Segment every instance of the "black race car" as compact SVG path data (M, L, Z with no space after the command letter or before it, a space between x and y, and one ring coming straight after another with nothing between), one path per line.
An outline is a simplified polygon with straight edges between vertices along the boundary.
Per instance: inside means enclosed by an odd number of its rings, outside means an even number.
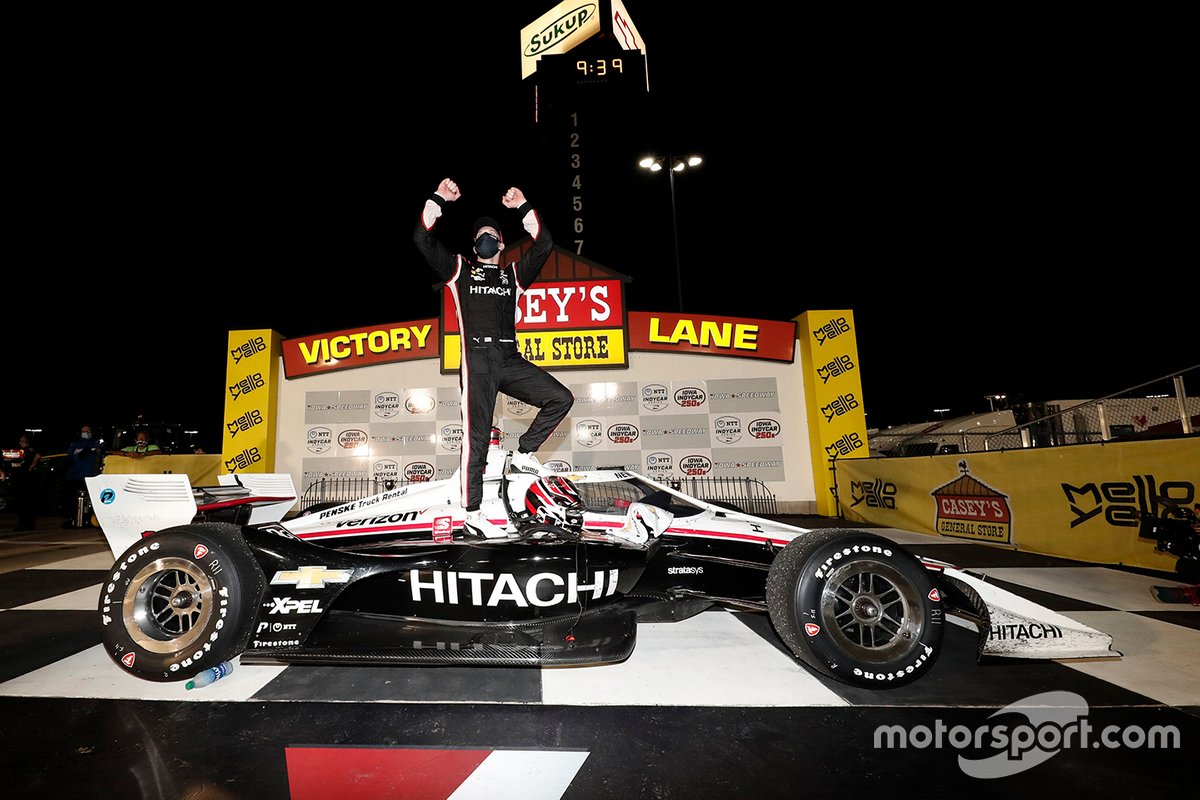
M184 475L102 475L87 481L98 518L117 559L98 599L105 647L116 665L148 681L181 681L234 656L246 664L361 664L596 665L622 661L634 652L638 622L680 622L714 605L768 614L777 634L798 660L817 672L848 684L885 688L906 684L924 675L940 653L946 614L958 615L979 627L979 655L1051 658L1117 657L1110 636L1003 590L949 564L923 560L883 536L859 530L798 528L706 503L634 472L607 470L543 476L507 473L507 460L494 454L486 479L484 511L511 535L483 540L465 531L456 478L417 484L284 519L295 500L290 475L225 477L223 486L192 488Z

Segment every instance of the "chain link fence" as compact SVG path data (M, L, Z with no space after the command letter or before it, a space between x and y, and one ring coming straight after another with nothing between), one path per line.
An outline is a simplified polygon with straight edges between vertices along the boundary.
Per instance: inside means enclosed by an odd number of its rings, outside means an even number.
M960 419L907 427L901 430L871 433L868 437L872 456L915 456L1044 447L1188 435L1200 431L1200 397L1190 396L1188 390L1200 395L1200 364L1108 396L1088 401L1056 401L1040 403L1015 404L1010 408Z

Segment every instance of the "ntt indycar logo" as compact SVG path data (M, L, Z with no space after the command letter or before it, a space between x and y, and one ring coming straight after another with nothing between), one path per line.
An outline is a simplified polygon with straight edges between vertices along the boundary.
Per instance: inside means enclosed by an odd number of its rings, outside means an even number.
M979 726L949 725L937 718L933 724L916 726L882 725L875 728L873 744L876 749L911 749L922 750L952 748L960 752L957 759L960 770L968 776L979 779L1003 778L1028 770L1069 749L1091 750L1128 748L1148 750L1180 749L1181 733L1175 725L1095 727L1088 719L1089 707L1083 696L1067 691L1052 691L1031 696L995 711Z
M331 429L327 427L316 427L308 429L306 436L306 449L315 454L321 454L329 451L332 447L334 437Z
M401 400L399 395L394 392L381 392L374 396L373 405L375 415L385 419L393 417L397 415L401 407Z
M589 582L581 583L578 575L572 572L565 576L554 573L538 573L521 582L514 575L507 573L457 572L436 570L423 574L421 570L413 569L409 573L412 601L445 604L496 607L506 602L521 607L549 607L561 604L575 604L582 594L598 599L614 595L618 584L619 573L617 569L594 571Z
M659 384L650 384L644 386L641 391L641 401L644 408L649 411L659 411L667 407L669 400L669 393L666 386Z

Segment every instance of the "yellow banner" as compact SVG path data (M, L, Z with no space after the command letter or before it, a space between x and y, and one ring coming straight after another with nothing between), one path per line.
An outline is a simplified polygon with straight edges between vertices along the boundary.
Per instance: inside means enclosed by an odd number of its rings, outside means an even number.
M531 362L548 370L570 367L619 367L628 364L623 329L590 329L575 331L538 331L518 334L518 347L525 358ZM445 334L442 355L442 371L453 371L459 369L461 361L460 336L456 334Z
M1171 571L1176 557L1155 551L1155 541L1138 538L1138 512L1155 510L1162 496L1187 505L1195 503L1200 482L1200 439L1123 442L924 457L857 459L837 462L837 482L842 512L847 519L912 531L1014 546L1021 550L1091 562L1118 564Z
M835 516L834 478L830 468L830 460L865 458L869 454L853 313L849 310L835 311L809 311L798 317L800 350L803 364L810 451L815 481L817 513L828 516Z
M265 473L274 471L281 338L274 330L253 330L230 331L228 336L226 389L222 451L222 474L245 472Z
M126 457L115 454L109 454L104 458L103 474L140 474L187 473L192 486L214 486L218 484L217 478L222 466L222 457L218 454L210 454L150 455L139 458Z

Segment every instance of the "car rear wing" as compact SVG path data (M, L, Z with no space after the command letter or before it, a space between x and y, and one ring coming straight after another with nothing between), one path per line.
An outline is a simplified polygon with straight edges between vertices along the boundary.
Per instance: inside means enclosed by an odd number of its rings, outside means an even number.
M148 534L213 515L234 515L241 509L249 509L249 520L238 520L248 524L279 521L295 502L296 495L290 474L238 475L219 476L219 486L192 487L187 474L103 474L85 479L96 518L114 556L118 557L130 546Z

